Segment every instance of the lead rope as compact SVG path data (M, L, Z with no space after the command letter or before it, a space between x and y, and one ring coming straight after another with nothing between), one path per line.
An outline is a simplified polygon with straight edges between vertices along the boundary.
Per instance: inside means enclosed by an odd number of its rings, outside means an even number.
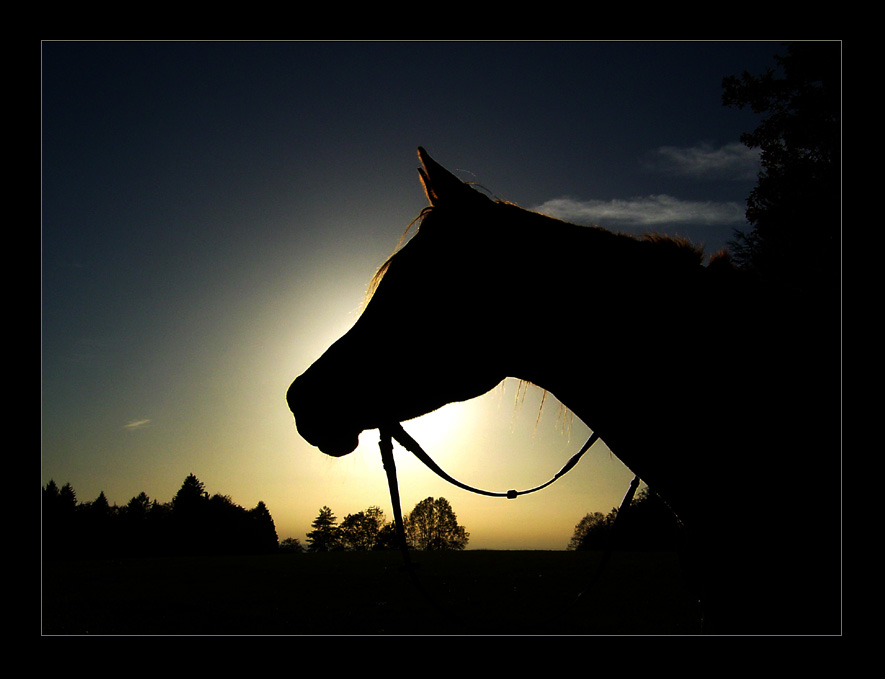
M452 613L440 604L421 583L416 574L416 565L411 562L403 521L395 464L393 455L392 432L383 426L380 430L379 446L381 453L383 465L387 477L393 511L397 539L404 562L403 567L407 572L414 585L431 604L442 614L450 618L454 624L464 624L455 618Z
M531 489L519 491L511 489L505 492L493 492L472 487L453 478L438 466L435 462L407 432L402 427L399 423L394 423L381 429L381 437L382 457L384 457L384 447L389 446L392 450L391 437L407 450L411 452L435 473L445 480L461 488L477 494L493 497L504 497L511 499L541 490L560 478L573 468L587 451L600 438L594 431L578 452L549 481Z
M418 579L411 561L405 531L393 452L393 443L394 439L417 457L442 478L463 489L486 496L503 497L510 499L540 490L548 486L573 468L584 454L600 438L594 431L582 447L551 480L534 488L522 491L511 490L504 492L493 492L475 488L454 479L439 467L412 437L408 435L398 422L379 429L380 435L379 445L383 466L387 476L397 537L404 562L404 567L415 585L434 606L447 615L451 615L427 592ZM639 476L634 476L617 512L608 539L606 549L593 577L575 599L573 605L580 600L602 575L610 560L613 551L615 531L623 521L623 516L630 505L640 481Z
M381 428L379 444L384 469L387 477L393 511L397 537L406 568L411 572L412 567L405 535L396 471L393 453L392 434L385 428Z

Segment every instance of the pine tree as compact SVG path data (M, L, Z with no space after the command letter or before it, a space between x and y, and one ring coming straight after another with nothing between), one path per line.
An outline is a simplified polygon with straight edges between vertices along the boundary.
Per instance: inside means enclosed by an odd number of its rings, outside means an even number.
M318 515L311 525L313 530L307 534L306 538L308 542L308 551L313 552L324 552L336 550L340 548L339 531L337 524L337 518L332 514L332 510L328 507L324 506L320 510Z
M278 537L273 519L268 509L263 501L259 501L255 508L249 510L250 526L250 535L253 549L259 552L268 552L275 551L278 546Z

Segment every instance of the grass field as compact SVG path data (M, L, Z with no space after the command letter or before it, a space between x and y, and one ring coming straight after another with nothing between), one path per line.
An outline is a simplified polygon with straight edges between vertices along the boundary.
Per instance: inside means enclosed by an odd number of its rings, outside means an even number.
M616 552L601 579L580 597L602 556L598 552L467 551L414 553L420 589L408 578L398 552L351 552L233 557L131 559L45 563L42 575L42 630L44 635L361 635L384 634L699 634L699 612L683 584L677 556L670 553Z

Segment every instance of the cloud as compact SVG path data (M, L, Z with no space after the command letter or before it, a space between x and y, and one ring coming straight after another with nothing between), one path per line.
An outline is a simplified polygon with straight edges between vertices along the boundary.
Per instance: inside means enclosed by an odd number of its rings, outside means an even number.
M666 194L658 194L625 199L599 200L582 200L566 197L551 199L531 209L572 223L593 224L614 228L634 227L651 228L685 225L708 226L736 226L746 223L745 205L732 202L700 201L683 200ZM759 149L751 149L740 143L732 143L717 147L704 143L689 147L661 146L647 156L644 162L647 169L667 175L703 180L754 181L760 169Z
M125 424L123 428L129 431L133 431L141 429L146 427L150 424L151 420L149 419L143 419L141 420L133 420Z
M534 210L566 221L607 226L635 226L652 227L660 225L735 225L745 222L745 208L735 203L706 202L681 200L667 195L653 195L646 197L636 197L624 200L616 199L607 201L597 200L582 201L566 197L549 200L538 206Z
M751 149L741 143L735 142L716 148L709 144L701 144L690 147L662 146L650 155L647 161L649 169L673 175L706 179L721 179L739 181L755 180L760 169L760 154L758 149Z

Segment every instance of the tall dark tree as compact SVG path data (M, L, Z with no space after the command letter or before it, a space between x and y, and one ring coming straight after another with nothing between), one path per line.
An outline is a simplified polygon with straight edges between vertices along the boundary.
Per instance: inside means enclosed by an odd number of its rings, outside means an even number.
M76 493L69 482L63 485L60 490L59 495L60 504L63 511L72 512L75 508L77 504L77 500Z
M103 491L102 490L94 501L84 504L79 508L80 530L78 549L83 552L95 556L105 556L117 550L119 537L115 520L117 516L116 507L111 507Z
M737 264L754 269L779 283L821 294L839 289L841 242L841 44L837 42L798 42L787 45L787 55L774 57L780 70L772 68L757 77L746 72L739 76L728 76L723 81L723 103L728 107L748 108L764 116L757 128L740 139L749 147L760 149L762 166L757 185L748 198L747 220L754 226L749 233L738 232L730 247Z
M209 496L205 489L204 484L193 474L189 474L185 479L181 487L177 492L172 501L173 512L178 515L184 516L188 516L204 510L208 504Z
M150 553L154 547L148 540L149 529L148 524L148 514L152 505L150 498L142 491L140 494L131 498L121 513L121 534L122 549L129 554L143 554Z
M194 554L203 553L211 549L214 536L210 534L209 525L209 513L211 508L208 494L205 489L204 484L193 474L189 474L172 500L172 512L173 548L176 552Z
M70 483L65 483L60 490L54 480L50 481L42 490L43 511L42 522L42 534L44 554L49 557L70 555L75 548L78 537L77 532L77 503L76 494Z
M259 552L270 552L276 550L279 545L278 537L273 519L270 512L263 501L259 501L257 505L248 512L249 518L250 551Z
M306 537L308 544L308 551L313 552L324 552L336 550L341 548L338 532L337 519L334 515L329 507L325 506L320 509L318 515L311 524L313 530L307 533Z

